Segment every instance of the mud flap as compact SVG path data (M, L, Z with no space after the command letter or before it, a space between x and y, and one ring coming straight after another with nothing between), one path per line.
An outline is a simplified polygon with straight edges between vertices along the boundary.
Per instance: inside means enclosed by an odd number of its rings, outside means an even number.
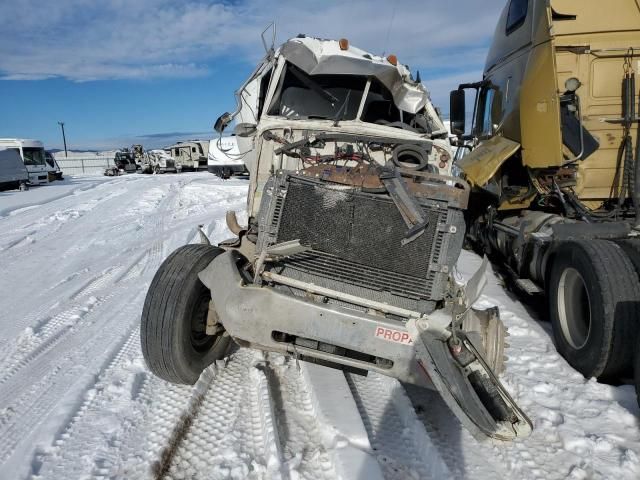
M430 332L428 323L423 319L412 319L407 324L408 330L413 339L417 360L421 369L430 379L448 406L457 417L464 427L468 429L476 439L480 440L486 437L506 441L510 441L528 436L532 431L532 423L511 397L483 358L481 351L465 333L460 331L457 336L457 344L452 344L451 339L441 339L436 331Z

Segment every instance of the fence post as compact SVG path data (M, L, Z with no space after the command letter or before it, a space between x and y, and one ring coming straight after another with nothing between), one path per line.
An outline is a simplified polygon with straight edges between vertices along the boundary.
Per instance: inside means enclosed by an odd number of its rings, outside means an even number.
M81 158L81 162L82 172L84 175L85 171L84 160L85 159Z

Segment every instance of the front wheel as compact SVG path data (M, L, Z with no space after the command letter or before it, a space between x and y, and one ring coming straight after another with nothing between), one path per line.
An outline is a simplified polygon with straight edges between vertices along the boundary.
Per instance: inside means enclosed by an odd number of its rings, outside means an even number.
M568 241L559 247L553 259L548 287L551 321L557 350L572 366L586 377L596 377L600 380L611 381L628 372L632 364L637 320L640 315L640 286L633 265L619 246L612 242L604 240Z
M225 357L231 339L222 328L214 335L206 335L206 328L209 305L211 298L210 292L197 276L223 250L209 245L193 244L178 248L162 263L151 284L145 300L141 321L141 343L143 355L150 370L157 376L172 383L185 384L194 384L204 369L216 360Z

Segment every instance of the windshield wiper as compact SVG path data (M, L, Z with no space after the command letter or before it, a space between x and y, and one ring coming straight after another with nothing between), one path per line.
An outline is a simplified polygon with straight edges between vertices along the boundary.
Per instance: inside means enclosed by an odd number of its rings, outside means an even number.
M333 126L336 127L340 124L339 123L343 118L346 115L348 103L350 98L351 90L348 90L344 102L338 111L335 117L334 118L334 122Z
M290 65L289 71L301 82L307 87L315 92L334 105L339 101L335 96L323 88L309 76L293 65Z

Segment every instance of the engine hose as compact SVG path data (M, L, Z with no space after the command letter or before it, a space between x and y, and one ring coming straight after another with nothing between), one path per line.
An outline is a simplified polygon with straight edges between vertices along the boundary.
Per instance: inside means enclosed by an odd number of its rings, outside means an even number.
M635 209L635 221L634 230L640 230L640 124L639 122L636 137L636 145L634 162L633 189L633 201ZM636 90L635 75L633 72L630 76L630 91L629 95L630 107L630 116L632 121L636 121L635 94ZM633 157L632 151L633 147L630 135L629 136L629 142L628 146L629 150L629 156ZM640 106L638 110L640 111Z
M633 179L635 171L633 164L632 139L628 133L623 140L624 161L623 170L623 188L621 189L619 201L619 206L622 206L627 196L635 201L635 183Z
M428 167L429 153L423 148L417 145L401 144L395 147L392 152L392 158L393 162L396 167L419 171ZM402 160L399 159L402 157L408 157L416 160L417 165L409 164Z
M635 216L636 214L634 229L636 230L640 230L640 124L638 130L636 143L635 162L635 176L634 180L635 186L635 198L634 196Z

